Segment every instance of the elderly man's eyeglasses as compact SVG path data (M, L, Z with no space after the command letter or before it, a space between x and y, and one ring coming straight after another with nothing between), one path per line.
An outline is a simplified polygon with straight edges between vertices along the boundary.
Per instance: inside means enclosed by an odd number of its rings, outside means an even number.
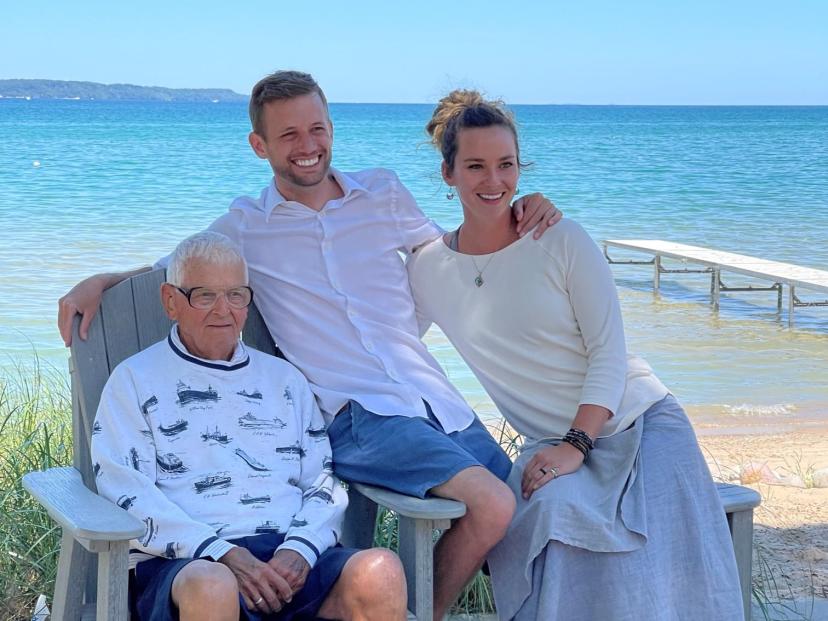
M215 289L207 287L195 287L187 289L173 285L174 287L186 297L190 306L196 309L203 310L208 310L214 307L220 297L218 296L223 294L229 306L236 309L242 309L247 307L251 304L253 296L253 292L251 288L247 286L242 286L229 289Z

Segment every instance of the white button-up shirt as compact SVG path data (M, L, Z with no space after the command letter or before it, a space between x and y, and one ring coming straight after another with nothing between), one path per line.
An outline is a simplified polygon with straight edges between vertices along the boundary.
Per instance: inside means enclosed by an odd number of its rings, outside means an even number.
M411 195L393 172L379 168L348 174L331 170L344 195L329 202L318 212L298 202L285 200L272 181L257 199L244 197L234 200L229 212L209 227L228 236L240 245L249 267L256 304L281 350L307 377L323 411L335 415L350 398L379 415L427 416L423 400L427 400L446 432L465 429L475 416L420 340L403 256L443 232L420 211Z

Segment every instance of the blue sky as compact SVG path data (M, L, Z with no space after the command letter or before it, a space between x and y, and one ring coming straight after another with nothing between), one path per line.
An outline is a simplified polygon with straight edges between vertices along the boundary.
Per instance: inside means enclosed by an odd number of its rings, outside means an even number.
M276 68L297 68L313 73L332 102L432 102L454 86L474 87L512 103L650 104L828 104L828 1L698 0L673 1L535 0L453 2L449 0L317 2L180 0L129 2L93 0L32 0L4 3L0 25L0 78L42 78L181 87L226 87L246 94L258 78Z

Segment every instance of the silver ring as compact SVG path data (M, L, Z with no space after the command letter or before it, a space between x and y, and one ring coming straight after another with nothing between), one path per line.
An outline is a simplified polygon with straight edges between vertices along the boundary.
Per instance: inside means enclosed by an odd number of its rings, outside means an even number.
M549 473L548 472L544 467L540 467L539 470L542 474L544 476L545 476Z
M263 596L260 596L257 600L253 602L254 606L258 606L264 599Z
M557 478L559 476L557 468L550 466L549 470L552 474L552 478L553 480Z

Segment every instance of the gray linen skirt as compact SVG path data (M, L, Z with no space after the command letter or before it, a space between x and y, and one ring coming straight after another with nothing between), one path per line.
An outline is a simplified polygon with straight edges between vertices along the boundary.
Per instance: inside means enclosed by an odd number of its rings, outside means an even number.
M743 615L737 570L724 511L686 414L671 394L648 409L628 430L597 441L588 461L577 471L548 483L525 502L520 495L520 482L524 466L543 443L527 444L514 466L508 482L518 498L516 514L505 537L488 556L499 618L523 621L691 621L740 621Z

